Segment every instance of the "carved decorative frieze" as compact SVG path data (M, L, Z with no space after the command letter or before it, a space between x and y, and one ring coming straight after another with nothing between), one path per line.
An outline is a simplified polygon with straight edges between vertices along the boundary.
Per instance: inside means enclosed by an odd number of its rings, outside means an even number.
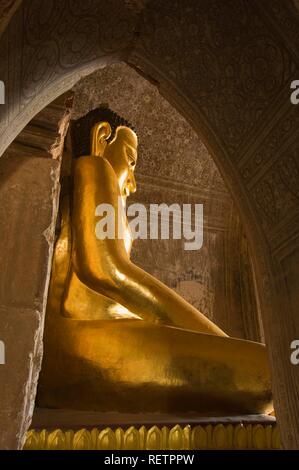
M270 130L264 139L253 153L247 154L244 163L242 164L241 171L242 176L246 184L250 187L253 185L253 180L260 176L261 172L266 172L276 159L282 160L281 152L283 148L290 140L293 141L299 127L299 111L296 106L289 105L286 110L281 115L278 121Z
M39 0L24 0L1 39L0 48L0 77L7 85L7 101L10 105L0 108L0 131L4 137L1 142L4 147L10 143L20 129L22 122L26 124L31 118L52 100L67 90L67 80L70 88L81 74L86 74L114 59L123 57L134 38L135 26L139 10L128 6L124 1L112 0L101 2L94 0L63 0L59 1ZM16 121L13 128L8 127L12 120ZM51 89L50 97L44 92Z
M282 38L284 42L288 45L288 50L292 55L298 66L299 64L299 32L298 28L299 14L299 5L298 0L289 0L285 1L277 0L271 0L271 3L267 0L258 0L256 3L257 7L262 11L267 20Z
M295 65L289 55L287 50L268 27L256 10L255 2L229 0L225 2L205 0L198 2L190 2L182 17L180 1L173 2L170 10L167 3L158 0L150 3L145 12L141 29L142 33L141 40L130 60L138 65L138 55L154 64L155 68L172 83L191 101L205 121L211 126L224 147L235 160L240 158L242 149L248 142L252 142L265 120L271 119L271 104L282 91L295 69Z
M32 430L28 431L24 450L161 450L202 450L241 449L272 450L281 448L278 430L275 425L249 424L220 424L214 424L191 426L153 426L149 428L143 426L139 428L132 426L128 428L119 427L115 430L110 428L99 429L95 428L91 430L83 429L78 431L72 430L66 431L59 429L49 431L45 429L40 431Z
M272 166L269 170L258 182L252 190L253 199L259 212L261 221L265 231L273 230L278 226L282 226L286 219L296 215L298 211L299 201L299 147L291 146Z

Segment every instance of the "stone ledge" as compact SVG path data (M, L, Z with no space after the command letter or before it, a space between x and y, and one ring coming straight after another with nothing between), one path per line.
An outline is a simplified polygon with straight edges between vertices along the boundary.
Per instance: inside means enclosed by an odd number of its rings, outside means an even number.
M196 413L181 413L176 414L160 413L127 413L111 412L89 411L61 409L49 409L36 407L34 411L31 428L37 430L47 429L48 431L52 431L58 428L65 431L70 429L75 430L109 427L114 428L120 427L125 428L132 426L138 427L143 426L151 427L156 425L161 427L166 426L171 427L177 425L183 426L188 425L199 425L234 424L251 424L276 425L276 418L273 416L258 414L259 415L225 416L201 416Z

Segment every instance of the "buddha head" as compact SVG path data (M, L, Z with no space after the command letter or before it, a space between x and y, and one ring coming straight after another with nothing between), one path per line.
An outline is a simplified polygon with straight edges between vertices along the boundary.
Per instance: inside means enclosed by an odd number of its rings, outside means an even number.
M120 126L116 129L114 138L106 145L103 155L103 157L107 159L113 168L117 177L122 197L127 197L136 191L136 182L134 172L137 161L137 148L138 144L137 137L134 131L128 127L124 126Z
M128 122L107 108L102 107L90 112L85 116L73 122L71 131L72 137L73 149L75 156L80 156L88 154L104 158L110 163L116 175L122 197L125 198L136 191L136 182L134 172L137 160L137 151L138 141L136 133L132 130ZM87 141L87 135L90 136Z

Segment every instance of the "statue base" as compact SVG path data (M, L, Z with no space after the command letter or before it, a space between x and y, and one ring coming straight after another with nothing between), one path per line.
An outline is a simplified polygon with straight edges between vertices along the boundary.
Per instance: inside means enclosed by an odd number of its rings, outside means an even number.
M33 417L32 429L28 430L24 450L201 450L242 449L280 449L281 445L275 417L264 415L209 417L187 414L177 416L165 414L128 414L91 412L67 410L36 409Z

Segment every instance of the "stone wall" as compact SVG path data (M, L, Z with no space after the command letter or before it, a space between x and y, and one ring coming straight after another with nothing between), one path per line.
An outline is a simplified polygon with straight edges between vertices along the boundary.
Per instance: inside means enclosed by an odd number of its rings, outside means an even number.
M39 372L41 364L44 318L53 244L53 238L59 193L60 157L70 114L66 109L66 97L62 97L59 101L50 106L36 117L11 146L0 160L0 234L0 339L5 343L5 364L0 366L0 401L1 405L0 416L0 449L21 448L24 435L31 421Z

